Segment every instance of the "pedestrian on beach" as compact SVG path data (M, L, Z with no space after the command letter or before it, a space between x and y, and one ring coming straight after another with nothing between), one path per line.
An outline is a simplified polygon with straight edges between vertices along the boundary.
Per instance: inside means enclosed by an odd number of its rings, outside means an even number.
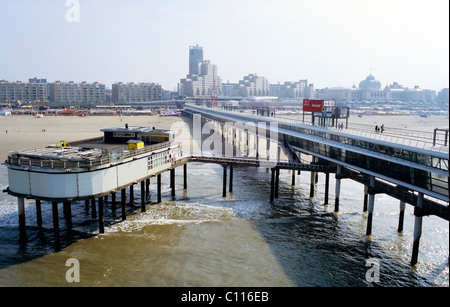
M384 132L385 128L384 130L384 124L382 124L381 127L381 133Z
M375 127L375 131L376 133L379 132L379 128L377 124Z

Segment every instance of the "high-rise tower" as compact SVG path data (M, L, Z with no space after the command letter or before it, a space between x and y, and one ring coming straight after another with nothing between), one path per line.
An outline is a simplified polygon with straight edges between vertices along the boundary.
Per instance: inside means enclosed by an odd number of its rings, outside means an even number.
M200 75L199 71L200 67L199 64L203 62L203 47L197 45L195 46L190 46L189 49L189 75Z
M197 46L189 46L189 74L183 79L181 79L178 85L178 95L181 96L193 97L214 95L219 96L222 90L222 82L220 77L218 76L217 65L211 64L210 60L203 60L203 48L197 45Z

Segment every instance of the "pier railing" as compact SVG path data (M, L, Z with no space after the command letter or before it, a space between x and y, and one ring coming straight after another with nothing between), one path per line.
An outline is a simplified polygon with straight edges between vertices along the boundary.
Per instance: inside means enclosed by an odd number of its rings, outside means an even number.
M302 120L294 119L286 117L277 117L277 119L295 124L321 128L325 130L340 131L350 134L367 138L375 139L387 142L435 151L445 153L449 152L448 142L443 138L445 137L439 135L435 141L433 138L433 133L424 131L402 129L398 129L382 132L375 132L372 126L360 124L351 124L346 128L342 130L332 127L327 127L315 126L308 122L302 122Z
M85 168L91 168L109 164L113 162L118 162L145 154L151 153L158 150L166 148L172 149L179 148L182 144L171 142L164 142L162 143L156 144L133 150L124 150L123 156L123 160L117 160L111 161L108 156L103 156L91 159L81 159L77 160L61 157L49 158L51 157L39 157L27 156L25 150L23 155L19 152L12 152L7 158L6 163L16 166L34 167L38 168L67 170ZM29 153L37 153L37 150L33 150Z

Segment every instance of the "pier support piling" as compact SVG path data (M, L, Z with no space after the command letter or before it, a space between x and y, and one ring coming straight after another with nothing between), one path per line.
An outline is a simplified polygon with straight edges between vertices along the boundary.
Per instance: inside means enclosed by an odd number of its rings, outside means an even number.
M415 219L414 228L413 243L413 247L411 261L411 265L414 266L418 261L418 255L419 251L420 239L422 234L423 212L422 214L423 202L424 194L420 192L419 193L417 199L417 203L414 211Z
M157 203L161 203L161 174L158 174L157 177Z
M129 189L130 199L130 205L133 205L134 203L134 184L132 184Z
M126 190L125 188L121 190L121 209L122 221L125 220L126 220Z
M116 209L116 192L112 192L111 195L112 193L112 201L111 199L112 204L111 207L112 205L112 210L115 215Z
M275 189L274 194L275 198L279 198L279 183L280 169L278 168L276 168L275 179Z
M230 164L230 171L229 186L229 192L233 192L233 166L234 165Z
M275 168L272 168L271 171L271 182L270 197L270 201L273 202L275 197L274 198L275 181L275 172L276 172Z
M223 164L223 187L222 191L223 189L222 197L226 197L226 193L227 179L227 164Z
M366 185L364 185L364 193L363 208L363 212L367 212L368 198L368 191L369 187Z
M92 213L92 219L96 219L97 218L96 205L96 201L94 197L91 197L91 201Z
M399 233L403 231L404 220L405 208L405 202L401 201L400 202L400 210L399 215L398 228L397 230Z
M145 181L141 181L141 212L146 212L146 196Z
M374 207L375 197L374 191L373 191L375 187L375 178L374 176L370 176L370 181L368 201L368 211L367 224L366 235L371 235L372 231L372 223Z
M99 225L99 233L104 233L104 199L103 197L99 197L98 200L98 209L99 215L98 213L99 219L98 217Z
M175 168L171 168L173 169L170 169L170 182L171 192L171 196L174 197L175 195Z
M341 186L341 179L342 167L341 165L337 165L336 177L335 194L335 207L334 212L339 212L339 202Z
M313 198L314 196L315 180L315 172L311 171L310 176L310 198Z
M40 200L36 200L35 205L36 203L36 211L37 225L38 227L42 227L42 217L41 202Z
M183 189L186 190L187 190L187 163L183 165Z
M26 233L26 228L25 211L24 198L19 197L18 200L18 208L19 228L19 233L20 241L22 242L26 242L27 238Z
M145 181L145 195L146 199L150 199L150 178L147 178Z
M55 244L58 248L60 245L60 235L59 224L58 207L58 203L54 201L52 203L52 214L53 220L54 236Z
M66 221L67 229L70 230L72 229L72 221L71 206L71 202L69 201L64 201L63 204L63 209L64 217Z
M328 205L329 197L329 183L330 173L327 171L325 174L325 194L324 205Z

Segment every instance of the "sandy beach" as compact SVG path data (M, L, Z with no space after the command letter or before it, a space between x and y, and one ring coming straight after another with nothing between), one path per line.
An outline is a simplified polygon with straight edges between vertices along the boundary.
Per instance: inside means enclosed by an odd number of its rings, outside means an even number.
M358 117L355 115L351 115L349 119L349 123L372 125L372 126L384 124L388 128L395 129L395 128L415 130L433 132L435 128L449 128L449 116L430 116L425 118L419 116L405 115L393 116L373 115Z
M10 151L14 151L22 149L27 149L44 146L50 144L56 144L63 140L67 142L102 136L103 134L100 129L124 126L126 122L131 126L137 126L154 127L162 129L170 129L171 125L176 122L181 120L180 117L137 116L101 116L79 117L52 116L40 118L36 118L31 116L7 116L5 117L0 117L0 161L4 161Z
M124 126L126 122L131 126L142 126L153 127L164 129L170 129L172 124L183 119L176 117L138 116L101 116L79 117L49 116L50 117L37 118L30 116L8 116L4 117L0 117L0 160L4 161L10 151L44 146L50 144L55 144L63 140L68 141L66 142L102 136L100 129ZM436 128L444 128L449 126L449 121L448 116L432 116L425 118L418 116L367 116L359 117L352 115L349 119L349 123L371 125L379 125L384 124L387 130L397 129L405 129L418 130L432 132Z

